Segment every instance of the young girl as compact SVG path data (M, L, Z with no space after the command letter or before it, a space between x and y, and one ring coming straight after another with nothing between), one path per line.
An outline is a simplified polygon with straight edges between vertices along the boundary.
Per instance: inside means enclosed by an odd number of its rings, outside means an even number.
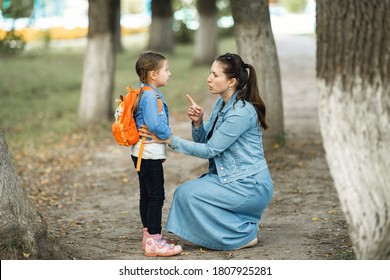
M145 252L145 256L170 256L182 253L182 246L172 244L172 242L164 238L161 233L162 209L165 197L164 188L164 177L162 164L166 157L166 145L159 143L152 143L144 146L141 168L138 174L139 179L140 199L139 209L142 223L144 228L143 233L142 248ZM141 87L147 86L140 95L134 116L138 128L144 125L152 132L162 139L167 139L171 136L172 131L169 125L168 111L168 107L165 102L162 93L157 89L166 85L170 75L168 61L164 56L158 53L148 51L140 55L135 66L136 70L141 82ZM141 140L136 145L132 146L132 158L136 167L138 154L141 144ZM160 114L158 108L158 97L163 101L163 108Z

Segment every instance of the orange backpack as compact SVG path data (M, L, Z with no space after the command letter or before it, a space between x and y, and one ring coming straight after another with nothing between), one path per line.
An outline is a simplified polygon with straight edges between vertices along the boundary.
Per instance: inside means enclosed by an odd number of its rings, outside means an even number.
M162 101L157 92L155 92L152 88L148 86L144 86L141 92L141 88L135 89L127 86L128 94L120 98L123 99L122 100L117 107L115 115L116 120L112 125L112 133L115 139L119 145L126 146L131 146L137 144L140 138L136 123L133 114L133 108L139 94L144 90L152 90L156 95L158 103L158 113L161 113L163 105ZM136 171L140 171L142 156L144 145L146 141L146 137L142 137L140 149L138 155L138 159L136 167Z

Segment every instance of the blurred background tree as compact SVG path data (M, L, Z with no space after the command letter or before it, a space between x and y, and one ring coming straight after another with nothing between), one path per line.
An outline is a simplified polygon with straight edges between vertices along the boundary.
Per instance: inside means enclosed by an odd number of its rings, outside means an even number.
M79 119L79 124L84 127L91 127L95 125L100 124L102 120L109 120L113 111L111 102L114 89L114 85L116 61L116 45L115 34L117 34L116 28L118 28L117 20L118 10L120 6L120 0L89 0L88 16L89 20L88 37L88 43L85 58L79 109L78 113Z
M267 121L269 129L264 132L264 146L267 151L275 145L279 145L283 142L284 132L283 101L282 95L281 78L278 56L271 26L268 0L231 0L231 5L234 21L234 26L235 38L238 48L239 53L247 63L252 64L256 70L259 91L266 106L267 112Z
M148 49L156 51L165 52L174 52L174 47L173 32L172 25L173 19L172 0L164 0L166 1L158 0L153 0L151 3L151 11L152 15L151 24L149 30L149 36Z
M196 0L196 9L199 15L198 18L199 26L196 31L194 51L194 64L203 64L207 65L211 64L214 60L217 54L218 41L217 24L217 11L216 0Z

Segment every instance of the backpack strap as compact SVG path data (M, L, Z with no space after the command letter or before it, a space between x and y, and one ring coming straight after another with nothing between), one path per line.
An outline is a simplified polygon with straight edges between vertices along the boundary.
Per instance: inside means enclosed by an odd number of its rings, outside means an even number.
M152 90L156 96L158 104L158 113L160 114L162 111L163 107L163 103L160 96L159 95L156 91L156 90L149 86L145 85L143 87L144 90Z
M136 168L137 172L140 171L142 158L142 155L144 148L146 140L146 137L144 136L142 136L141 144L140 147L137 160Z
M137 162L136 167L137 172L139 172L141 167L142 156L146 140L146 136L142 136L140 148L138 154ZM162 111L163 107L163 103L160 96L159 95L152 87L148 86L144 86L143 89L146 90L152 90L155 94L157 98L158 106L158 113L159 115Z

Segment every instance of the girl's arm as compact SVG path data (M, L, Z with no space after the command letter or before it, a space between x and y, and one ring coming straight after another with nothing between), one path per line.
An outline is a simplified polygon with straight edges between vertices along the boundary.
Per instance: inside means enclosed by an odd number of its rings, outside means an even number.
M141 102L143 102L144 114L143 113L144 120L148 130L156 134L158 138L164 140L169 138L172 133L171 129L168 122L168 116L164 115L167 113L163 110L159 115L158 110L158 102L156 96L153 92L149 91L145 91L142 97Z

